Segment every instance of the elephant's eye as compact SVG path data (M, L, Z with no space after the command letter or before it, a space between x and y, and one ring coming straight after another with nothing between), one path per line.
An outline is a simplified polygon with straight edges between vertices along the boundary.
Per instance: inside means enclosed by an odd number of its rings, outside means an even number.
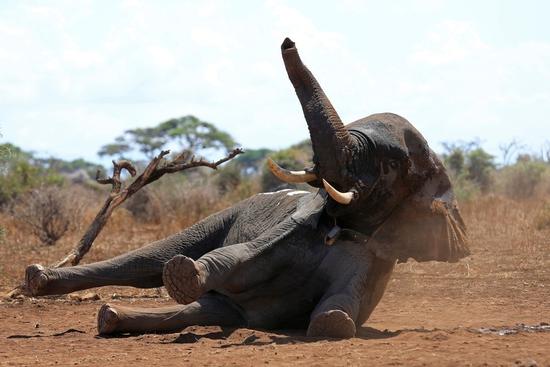
M390 168L395 169L397 169L399 165L398 161L394 160L391 160L390 162L389 160L389 164Z

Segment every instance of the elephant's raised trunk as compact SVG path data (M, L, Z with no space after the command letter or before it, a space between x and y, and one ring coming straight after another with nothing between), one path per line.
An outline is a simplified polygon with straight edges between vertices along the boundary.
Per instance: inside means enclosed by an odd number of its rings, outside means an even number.
M294 43L287 37L281 45L282 55L288 75L294 87L302 107L308 126L313 147L315 168L319 176L338 181L343 167L348 158L348 150L352 143L352 138L314 76L302 62Z

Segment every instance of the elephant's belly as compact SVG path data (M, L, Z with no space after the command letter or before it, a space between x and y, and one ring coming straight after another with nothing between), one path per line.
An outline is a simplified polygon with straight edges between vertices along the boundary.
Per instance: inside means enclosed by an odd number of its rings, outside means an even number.
M270 329L279 328L302 328L307 327L311 313L321 298L327 286L325 280L320 277L316 268L308 271L294 269L285 271L275 278L260 284L253 288L237 293L233 293L223 289L219 291L229 297L242 311L250 327L254 327Z
M302 329L307 328L310 316L317 303L320 298L310 298L304 297L299 294L290 294L282 297L267 297L255 298L246 302L241 305L249 327L255 328L274 329L281 329L285 328L296 329Z

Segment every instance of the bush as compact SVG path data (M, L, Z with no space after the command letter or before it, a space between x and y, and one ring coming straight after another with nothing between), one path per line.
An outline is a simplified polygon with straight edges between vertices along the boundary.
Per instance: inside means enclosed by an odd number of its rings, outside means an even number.
M546 202L538 213L535 218L535 227L539 230L550 229L550 203Z
M313 154L309 140L304 142L303 142L286 149L278 151L270 155L274 161L285 169L294 170L303 170L304 168L312 166L312 156ZM263 166L261 178L261 189L264 191L272 191L276 189L285 188L289 187L291 185L283 183L273 175L265 164Z
M156 194L150 188L143 188L132 196L123 206L132 214L132 216L140 222L148 222L157 224L161 221L163 213L162 214L163 209Z
M442 155L442 159L450 174L455 177L453 181L459 186L462 185L464 190L463 194L469 198L478 191L486 192L493 188L493 175L495 168L494 157L479 146L479 142L473 141L470 142L442 143L446 152Z
M468 178L478 184L480 189L484 192L488 191L491 187L493 182L492 178L492 174L494 171L495 165L493 161L494 157L486 152L480 147L468 152L467 159L468 163L466 168L467 170Z
M51 170L47 170L35 163L31 154L24 152L17 147L10 144L1 144L0 151L2 155L0 171L0 206L5 205L13 199L25 192L40 185L59 184L63 182L63 177L59 174Z
M66 232L79 226L83 214L84 206L82 198L81 200L82 191L74 189L64 189L58 186L41 186L41 187L31 190L17 198L13 204L12 209L13 216L27 226L33 235L37 237L46 245L54 245Z
M481 193L481 189L479 184L469 179L466 174L462 174L457 176L451 174L451 179L453 183L453 189L456 197L458 201L467 201L476 199Z
M229 193L239 186L244 181L248 180L250 177L243 177L240 167L236 164L231 164L232 162L216 172L214 176L214 181L219 191L223 194Z
M498 172L497 181L499 184L499 189L506 195L512 198L519 199L524 199L533 196L539 186L543 183L543 179L549 175L550 175L550 168L543 162L525 158L519 160L516 164L505 167Z
M165 175L161 180L148 186L135 194L124 206L136 220L147 223L176 223L186 226L193 223L202 218L229 205L213 180L196 176L191 178L184 174Z

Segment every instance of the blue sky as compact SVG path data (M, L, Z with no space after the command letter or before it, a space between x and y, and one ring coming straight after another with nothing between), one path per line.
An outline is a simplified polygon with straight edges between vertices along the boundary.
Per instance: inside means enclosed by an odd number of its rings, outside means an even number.
M244 148L282 148L307 137L307 130L300 107L281 61L279 45L287 35L296 42L303 59L316 76L346 123L373 113L390 111L404 116L420 130L435 150L441 151L440 142L479 139L492 154L499 155L498 145L516 138L534 153L550 138L550 1L368 1L346 0L335 2L305 1L204 1L1 1L0 6L0 138L37 153L71 159L82 157L96 162L98 149L129 128L151 126L173 117L193 114L230 132Z

